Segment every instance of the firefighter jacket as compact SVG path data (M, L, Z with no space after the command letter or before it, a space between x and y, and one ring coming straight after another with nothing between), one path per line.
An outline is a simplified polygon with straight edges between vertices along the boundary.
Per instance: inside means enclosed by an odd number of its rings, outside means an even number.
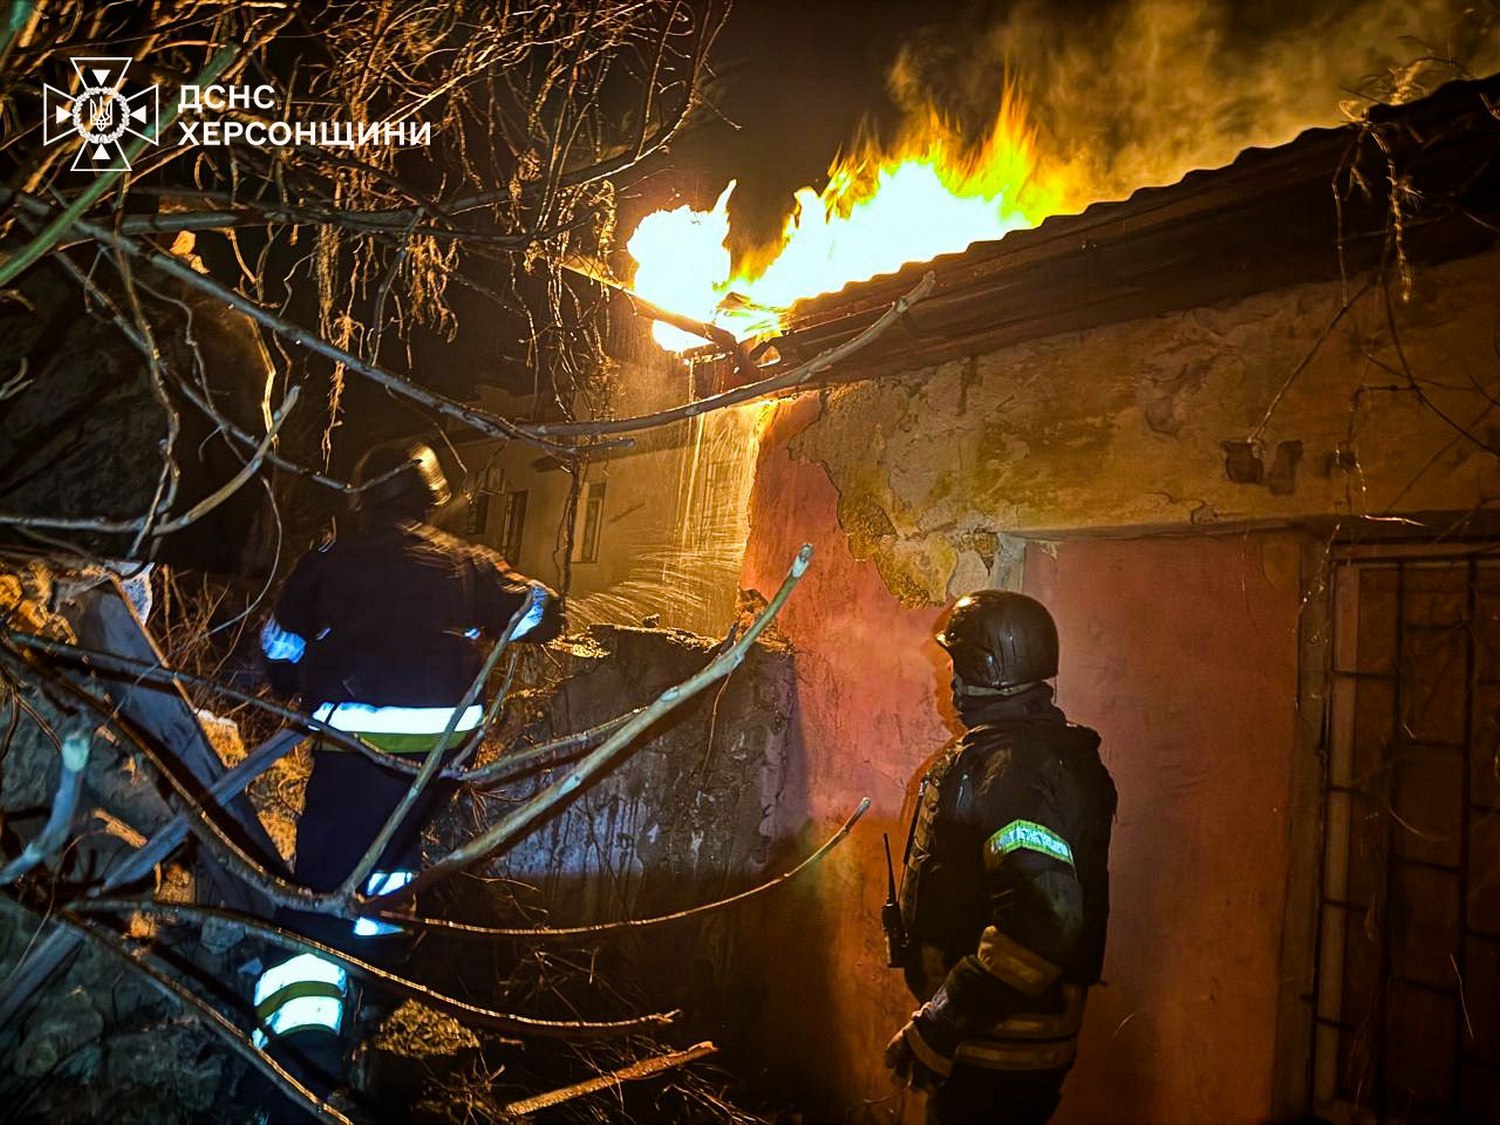
M940 756L922 784L902 886L902 916L908 940L905 969L909 986L924 1005L914 1021L926 1043L942 1056L937 1062L1009 1070L1060 1070L1072 1065L1086 988L1100 978L1108 913L1107 857L1117 792L1098 754L1099 737L1092 730L1067 723L1044 684L1017 695L986 700L964 716L968 731Z
M465 693L483 665L487 636L492 644L536 587L548 595L548 609L524 639L541 643L557 635L562 620L549 591L513 572L497 554L415 522L392 523L310 553L300 559L285 585L274 615L274 625L294 640L295 687L308 707L349 703L412 708L452 707Z

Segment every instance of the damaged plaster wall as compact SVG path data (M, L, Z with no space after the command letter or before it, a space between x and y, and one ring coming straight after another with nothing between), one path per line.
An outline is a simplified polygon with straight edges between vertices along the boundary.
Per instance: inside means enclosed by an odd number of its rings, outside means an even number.
M1111 864L1114 904L1104 986L1091 997L1078 1066L1065 1091L1059 1122L1253 1122L1272 1118L1280 946L1286 897L1302 583L1299 535L1272 532L1141 541L1077 541L1026 561L1026 587L1055 609L1063 642L1059 697L1076 720L1097 726L1122 795ZM821 467L788 453L818 407L808 399L781 409L766 433L753 502L746 585L769 584L798 542L815 543L814 565L778 620L796 652L803 803L789 790L780 812L811 835L827 830L863 795L875 803L851 840L767 919L764 958L779 968L762 1017L773 1057L768 1088L785 1091L816 1120L850 1119L915 1125L922 1120L922 1098L895 1092L881 1063L883 1045L914 1007L898 973L886 968L879 919L886 878L880 833L904 840L918 777L957 728L947 700L948 663L931 636L942 611L902 605L871 559L858 559L837 515L841 501Z
M1333 520L1473 511L1499 486L1487 417L1500 371L1495 349L1497 253L1419 270L1409 302L1391 305L1402 355L1393 348L1382 294L1367 290L1345 313L1339 285L1311 285L1033 343L779 404L762 436L743 585L766 590L801 541L817 547L812 569L779 620L796 653L806 832L826 829L861 795L875 800L865 826L769 927L766 956L787 967L764 1017L777 1034L775 1079L817 1118L920 1122L922 1099L893 1092L880 1062L883 1045L913 1007L896 974L885 969L878 918L886 880L879 832L901 840L923 763L954 733L944 657L931 638L942 607L954 594L996 583L1027 589L1052 604L1063 637L1059 698L1075 719L1098 727L1122 796L1111 868L1115 902L1104 987L1091 998L1078 1067L1066 1087L1059 1121L1253 1122L1299 1113L1307 1106L1279 1082L1307 962L1294 948L1316 808L1306 804L1317 717L1298 713L1307 596L1316 595ZM1417 400L1403 358L1429 402L1475 436L1471 441ZM781 814L796 825L791 793Z
M1496 456L1459 432L1460 426L1491 447L1500 447L1489 399L1500 385L1496 348L1498 252L1418 270L1408 302L1392 293L1393 342L1383 291L1351 278L1351 308L1339 283L1304 285L1218 305L1046 339L881 380L827 390L821 416L789 444L793 456L820 463L839 493L839 519L856 558L872 558L890 589L906 605L931 604L1014 573L1012 534L1031 538L1124 527L1220 527L1255 521L1468 510L1500 493ZM1409 369L1432 408L1410 390Z

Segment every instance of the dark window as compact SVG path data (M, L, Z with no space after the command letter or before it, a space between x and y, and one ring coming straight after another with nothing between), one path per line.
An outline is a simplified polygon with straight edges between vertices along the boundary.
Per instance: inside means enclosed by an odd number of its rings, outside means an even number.
M482 490L474 492L468 511L467 534L474 538L481 538L486 533L487 529L491 493Z
M504 505L500 539L498 548L502 556L513 565L518 565L524 531L527 501L527 490L504 493Z
M605 482L595 482L588 485L584 507L581 533L579 543L577 561L584 562L593 562L597 560L605 487Z

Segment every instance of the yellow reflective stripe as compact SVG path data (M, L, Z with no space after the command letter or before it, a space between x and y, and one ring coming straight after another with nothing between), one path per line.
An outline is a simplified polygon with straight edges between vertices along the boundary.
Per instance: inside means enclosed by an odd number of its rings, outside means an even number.
M440 736L424 734L374 734L364 733L349 736L374 749L393 755L426 754L435 747ZM320 750L340 752L354 752L344 745L324 738L316 745ZM449 749L455 749L465 744L469 735L457 733L449 740Z
M991 974L1026 995L1033 996L1040 994L1061 975L1061 969L992 926L987 926L982 935L977 953L978 962Z
M436 746L441 735L423 734L378 733L364 733L359 736L363 741L377 749L390 754L427 754ZM450 750L463 745L466 740L461 734L456 732L449 742Z
M1019 819L1011 822L991 836L986 842L984 850L984 861L987 868L997 868L1011 852L1022 849L1033 851L1073 866L1073 856L1071 848L1067 841L1045 826L1031 820Z
M1055 1040L1076 1036L1082 1027L1084 990L1076 984L1063 984L1064 1011L1055 1013L1022 1012L1013 1014L989 1027L985 1033L989 1036L1004 1039L1044 1039Z
M922 1064L941 1076L946 1078L952 1072L953 1060L939 1054L925 1042L914 1024L906 1029L905 1039L913 1054Z
M256 1017L262 1022L267 1022L278 1009L295 999L313 996L343 1001L345 997L343 991L337 984L321 981L299 981L283 986L256 1005Z
M1008 1043L986 1040L972 1040L962 1043L957 1050L954 1061L985 1069L1030 1070L1060 1069L1071 1063L1076 1055L1076 1038L1060 1042L1040 1043Z

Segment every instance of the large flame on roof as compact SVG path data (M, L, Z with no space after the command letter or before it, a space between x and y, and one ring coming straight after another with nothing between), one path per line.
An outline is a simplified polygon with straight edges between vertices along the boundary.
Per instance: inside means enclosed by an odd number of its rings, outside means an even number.
M696 211L687 205L648 214L628 241L627 249L638 265L631 289L656 305L696 320L716 324L742 340L773 334L795 302L868 279L1034 225L1061 207L1064 185L1040 172L1035 134L1018 93L1007 90L988 134L977 143L965 140L954 125L930 108L908 123L895 144L884 148L868 139L834 163L824 190L800 189L779 243L737 264L726 247L729 231L728 202L736 184L730 182L710 211ZM678 351L703 344L703 339L658 323L653 332L661 346Z

